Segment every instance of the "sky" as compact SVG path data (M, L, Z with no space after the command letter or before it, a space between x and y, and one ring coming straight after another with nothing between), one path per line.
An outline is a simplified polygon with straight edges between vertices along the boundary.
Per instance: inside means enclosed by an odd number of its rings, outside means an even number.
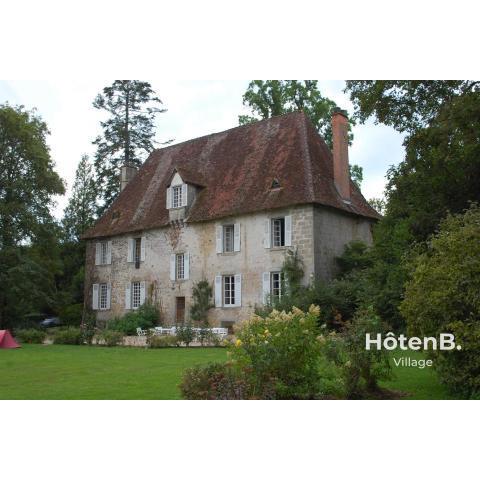
M113 81L108 79L82 81L60 79L56 80L24 80L0 81L0 104L6 103L23 105L28 109L36 108L38 113L47 124L51 133L47 140L57 171L67 184L66 196L56 197L56 206L52 212L60 220L74 181L75 171L82 154L89 154L93 159L94 147L91 143L101 131L100 122L104 117L103 113L93 108L92 103L96 95ZM159 143L172 139L177 143L208 134L225 130L238 125L238 114L249 113L242 104L242 96L248 86L249 80L216 80L212 81L178 80L148 80L168 111L157 116L156 124L157 128L156 139ZM397 165L404 157L403 136L391 128L369 120L365 125L358 125L353 128L354 140L349 152L350 163L362 166L364 175L361 191L367 199L383 196L386 172L391 165ZM348 97L343 91L346 82L337 80L319 81L319 88L323 96L331 98L342 108L353 114L353 106Z

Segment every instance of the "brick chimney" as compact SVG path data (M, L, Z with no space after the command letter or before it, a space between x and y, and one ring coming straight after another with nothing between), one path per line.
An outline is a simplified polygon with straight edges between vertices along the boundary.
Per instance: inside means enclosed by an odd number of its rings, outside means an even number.
M338 109L332 114L333 157L334 180L337 190L344 200L350 201L351 192L350 191L350 179L348 153L348 123L347 111Z
M124 191L123 190L129 182L135 175L137 171L136 167L130 164L125 164L121 166L120 179L120 191Z

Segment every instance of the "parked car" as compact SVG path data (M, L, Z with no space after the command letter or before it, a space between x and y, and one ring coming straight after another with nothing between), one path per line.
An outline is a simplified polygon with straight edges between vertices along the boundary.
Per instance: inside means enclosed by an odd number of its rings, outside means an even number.
M48 328L55 327L62 325L62 324L61 320L57 317L49 317L41 321L39 325L44 328Z

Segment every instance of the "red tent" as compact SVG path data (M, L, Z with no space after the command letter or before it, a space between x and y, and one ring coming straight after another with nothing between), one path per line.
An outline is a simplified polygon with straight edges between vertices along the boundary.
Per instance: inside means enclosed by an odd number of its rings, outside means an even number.
M19 348L20 346L14 339L8 330L0 330L0 348Z

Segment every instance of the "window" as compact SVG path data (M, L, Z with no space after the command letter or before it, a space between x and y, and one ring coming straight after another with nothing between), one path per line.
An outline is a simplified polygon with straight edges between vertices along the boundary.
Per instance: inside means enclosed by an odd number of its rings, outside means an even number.
M100 253L101 251L100 256L101 254L100 263L103 265L108 264L108 242L101 242Z
M235 278L233 275L223 277L223 290L224 306L235 306Z
M99 309L103 310L107 309L108 305L108 288L107 284L100 284L99 287Z
M182 206L182 187L181 185L179 186L174 186L172 189L172 208L177 208Z
M176 265L175 270L176 274L175 276L177 280L183 280L185 277L185 258L183 253L181 254L176 254Z
M134 258L135 268L139 268L140 267L141 255L141 238L135 238L134 241Z
M141 306L141 283L139 282L132 282L132 299L131 301L132 309L135 309Z
M285 246L285 218L278 218L276 219L272 219L272 243L273 247L281 247Z
M234 225L227 225L223 226L223 252L233 252L234 250Z
M270 289L272 297L274 297L280 299L282 294L282 284L283 276L281 272L271 272L270 279Z

